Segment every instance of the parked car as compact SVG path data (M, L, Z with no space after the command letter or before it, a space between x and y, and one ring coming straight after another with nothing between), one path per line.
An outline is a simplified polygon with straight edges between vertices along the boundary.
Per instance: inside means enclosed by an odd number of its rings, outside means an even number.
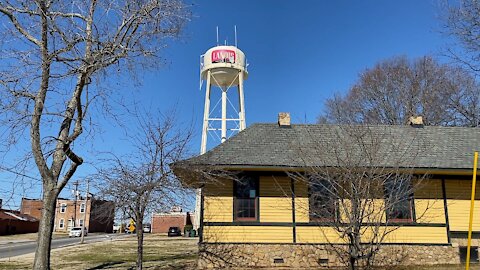
M179 227L170 227L168 231L168 235L169 237L176 236L181 236L181 231Z
M120 231L121 229L121 225L117 223L116 222L113 226L113 232L116 233Z
M146 233L150 233L151 231L151 226L150 224L147 224L143 225L143 232Z
M71 229L69 233L69 237L81 237L82 233L81 234L82 230L82 227L75 227L71 228ZM84 228L84 235L86 236L88 235L88 231L87 228Z

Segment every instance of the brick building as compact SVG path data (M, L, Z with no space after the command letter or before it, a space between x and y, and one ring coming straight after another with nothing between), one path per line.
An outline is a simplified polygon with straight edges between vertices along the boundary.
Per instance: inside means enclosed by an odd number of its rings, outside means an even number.
M194 220L193 214L186 212L171 212L169 213L155 213L152 215L151 228L151 233L167 233L170 227L179 227L182 232L183 232L185 225L192 225L192 220Z
M38 231L39 221L35 218L26 214L22 214L18 211L7 210L5 209L0 209L0 235L20 234L27 233L34 233Z
M55 212L54 232L68 232L72 227L85 225L89 232L104 232L111 233L113 229L114 211L114 206L113 202L102 200L97 200L90 196L85 204L85 199L72 200L61 198L57 199L57 204ZM21 213L28 214L39 219L43 208L43 200L22 198Z

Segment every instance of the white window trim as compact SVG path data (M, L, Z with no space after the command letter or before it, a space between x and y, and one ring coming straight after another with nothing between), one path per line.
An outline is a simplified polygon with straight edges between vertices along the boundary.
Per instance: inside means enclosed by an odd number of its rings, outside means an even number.
M85 213L86 209L86 207L85 203L81 203L80 208L80 213Z
M62 203L60 206L60 213L65 213L67 208L67 204L66 203Z
M79 226L84 226L84 220L82 219L77 220L79 221L78 225L79 223Z
M62 219L64 218L60 219L59 224L59 228L62 229L64 228L64 219Z

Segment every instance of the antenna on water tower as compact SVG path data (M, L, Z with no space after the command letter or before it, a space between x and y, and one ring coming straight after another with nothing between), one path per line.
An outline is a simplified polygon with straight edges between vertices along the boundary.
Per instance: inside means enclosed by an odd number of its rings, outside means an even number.
M237 29L235 24L234 28L235 36L235 47L239 47L237 45Z
M200 153L203 154L207 151L207 143L209 134L218 139L221 144L235 133L246 128L244 98L244 81L248 76L245 54L241 50L237 48L237 30L235 25L235 46L218 46L218 25L217 27L217 46L209 49L205 54L201 56L200 71L201 81L206 80L206 88L201 147ZM221 104L221 113L215 111L216 105L212 108L210 107L211 99L211 94L215 89L219 89L221 93L220 100L215 104ZM238 103L234 105L229 98L236 93L228 90L236 88ZM227 118L227 112L234 115Z

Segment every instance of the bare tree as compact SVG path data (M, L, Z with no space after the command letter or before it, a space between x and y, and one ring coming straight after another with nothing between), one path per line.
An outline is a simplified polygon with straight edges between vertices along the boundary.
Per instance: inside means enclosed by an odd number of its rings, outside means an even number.
M89 110L93 101L107 95L99 85L112 74L129 68L133 71L141 66L158 63L158 56L169 38L177 37L188 18L187 9L181 0L150 0L114 1L98 0L80 1L72 0L68 1L42 0L29 1L15 0L1 0L0 5L2 32L0 78L0 113L2 129L2 144L8 148L13 143L21 141L21 134L28 130L30 135L30 158L34 160L42 181L44 207L40 224L34 265L34 269L49 269L51 237L53 229L55 202L60 192L84 160L78 153L79 145L74 145L84 130ZM104 104L109 104L107 97ZM96 87L91 82L97 82Z
M478 74L480 71L480 15L480 2L476 0L461 0L454 4L450 4L447 0L443 9L444 14L443 18L444 26L444 31L447 36L455 38L455 43L451 47L447 49L448 55L461 64L466 66Z
M406 124L411 116L423 116L426 125L458 126L478 126L480 122L480 86L470 74L460 68L442 64L429 57L420 58L410 62L406 57L397 57L379 63L374 67L360 74L358 82L344 95L338 94L326 101L325 113L319 117L319 122L346 123L357 123L399 125Z
M409 223L421 218L433 204L427 205L418 212L414 213L413 198L414 191L419 187L426 176L422 174L414 175L414 166L417 154L428 149L427 145L414 139L407 141L402 137L415 138L415 127L408 131L412 133L408 136L389 131L388 127L376 127L348 125L344 126L333 126L327 138L338 138L334 141L313 139L314 145L301 146L305 164L305 173L289 173L290 177L308 187L309 203L302 211L309 214L310 221L318 224L322 230L324 240L329 244L325 248L337 255L341 262L351 269L356 269L360 266L368 268L373 264L375 258L390 235L400 227L402 223Z
M169 209L172 205L181 204L186 191L171 171L169 164L185 158L192 133L191 128L183 128L174 118L174 114L169 114L158 119L151 117L141 118L139 124L139 132L131 138L135 142L134 149L130 155L122 157L117 157L111 160L111 165L101 170L98 176L100 183L99 188L106 198L115 202L117 208L135 221L137 240L137 254L136 269L142 269L143 255L143 223L146 213L155 210L162 210Z

